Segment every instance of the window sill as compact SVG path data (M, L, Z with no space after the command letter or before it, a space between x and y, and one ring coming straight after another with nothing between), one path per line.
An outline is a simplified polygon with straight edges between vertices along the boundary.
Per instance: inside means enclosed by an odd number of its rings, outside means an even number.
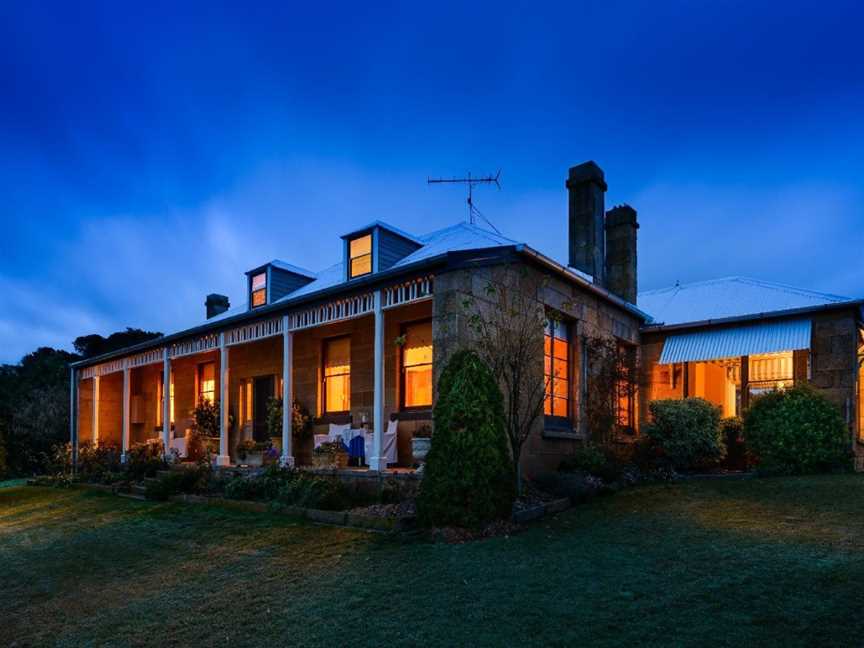
M410 409L392 413L389 420L412 421L431 421L433 417L431 409Z
M325 414L313 420L313 424L321 425L324 424L334 424L338 425L351 424L353 423L353 415L349 412L344 413L331 413Z
M543 439L564 440L584 440L584 435L571 429L563 428L544 428L542 435Z

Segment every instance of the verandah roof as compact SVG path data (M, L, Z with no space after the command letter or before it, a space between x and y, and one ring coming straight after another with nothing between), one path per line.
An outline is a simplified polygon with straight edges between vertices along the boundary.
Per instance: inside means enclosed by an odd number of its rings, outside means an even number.
M811 337L811 321L807 319L775 322L764 322L719 329L708 330L671 335L666 338L659 362L663 364L712 360L786 351L809 349Z

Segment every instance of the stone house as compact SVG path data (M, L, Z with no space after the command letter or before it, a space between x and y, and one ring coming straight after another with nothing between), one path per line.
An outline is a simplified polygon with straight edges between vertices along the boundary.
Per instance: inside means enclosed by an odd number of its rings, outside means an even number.
M725 302L698 285L638 294L636 210L625 205L605 210L605 175L593 161L570 168L567 180L569 257L566 265L523 243L465 222L423 235L410 234L379 220L334 239L334 255L342 260L320 271L310 271L276 259L246 272L247 303L231 309L226 296L207 295L205 319L196 327L71 365L72 448L88 443L116 445L124 454L132 445L156 438L183 454L195 407L206 401L220 404L218 465L237 463L239 443L249 440L273 444L286 464L308 465L314 445L334 434L364 437L357 470L410 470L415 464L413 439L431 435L436 378L454 350L473 343L464 304L469 300L493 309L486 287L513 269L535 282L537 306L548 314L548 324L537 326L538 353L534 370L545 391L544 410L526 444L521 458L526 475L552 470L586 438L585 401L590 384L585 340L603 337L624 350L641 351L642 372L637 390L621 389L616 423L627 435L636 435L650 398L704 395L734 414L755 391L806 377L844 408L852 431L861 434L861 302L752 281L745 300L736 301L733 280L715 283L729 291ZM299 404L311 415L314 435L294 441L285 407L281 437L272 437L267 425L267 404L274 397Z

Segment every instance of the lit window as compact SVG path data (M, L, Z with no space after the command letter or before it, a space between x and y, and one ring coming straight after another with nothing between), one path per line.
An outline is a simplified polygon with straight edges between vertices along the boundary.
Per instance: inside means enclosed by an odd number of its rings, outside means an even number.
M618 348L618 379L616 385L616 422L619 427L625 430L632 431L634 426L635 412L635 393L636 389L635 376L635 358L636 348L628 345L620 344Z
M793 351L782 352L749 356L748 385L750 397L752 398L774 390L781 390L791 386L794 382L794 368Z
M426 322L407 325L403 328L404 342L401 355L402 387L402 408L429 407L432 403L432 321Z
M266 271L252 276L251 291L251 304L253 308L267 304L266 303L267 281Z
M157 384L157 399L158 407L156 417L157 426L161 427L163 424L164 400L164 375L161 371L159 381ZM174 375L173 370L170 373L169 405L170 409L170 423L173 425L175 421L174 394Z
M350 337L341 337L328 340L325 340L323 350L323 399L325 413L338 413L350 411Z
M198 398L198 403L200 404L205 402L216 403L215 394L215 362L209 362L199 365Z
M349 278L361 276L372 272L372 235L369 234L364 236L351 240L349 244L349 257L350 273Z
M570 372L569 337L566 323L550 321L546 327L544 345L545 382L546 386L544 412L546 416L550 416L558 418L570 418Z

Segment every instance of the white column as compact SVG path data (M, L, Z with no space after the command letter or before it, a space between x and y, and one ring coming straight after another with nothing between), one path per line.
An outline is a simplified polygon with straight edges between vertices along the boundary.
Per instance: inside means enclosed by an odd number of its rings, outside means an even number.
M162 414L163 424L162 435L163 447L166 458L170 452L171 430L171 391L170 387L171 379L171 365L168 346L163 350L163 409Z
M94 446L98 446L99 442L99 410L100 388L100 377L98 374L93 376L93 391L92 410L91 433L91 441Z
M283 318L283 374L282 397L283 406L282 425L282 453L281 462L283 466L293 467L295 462L293 454L292 441L292 430L293 386L292 382L293 364L293 332L289 331L289 318L286 314Z
M373 443L372 456L368 459L370 470L382 470L386 468L386 458L382 456L384 426L384 370L383 366L384 346L384 318L381 289L374 292L374 369L373 414Z
M224 333L220 333L219 341L220 347L220 437L219 454L216 458L216 465L221 466L226 466L230 465L230 460L228 443L229 413L229 349L225 344Z
M72 468L73 474L77 471L78 449L79 440L78 429L78 383L77 372L75 368L70 368L70 440L72 452Z
M127 365L123 370L123 389L122 412L122 448L121 461L125 464L130 442L130 392L131 388L130 369Z

